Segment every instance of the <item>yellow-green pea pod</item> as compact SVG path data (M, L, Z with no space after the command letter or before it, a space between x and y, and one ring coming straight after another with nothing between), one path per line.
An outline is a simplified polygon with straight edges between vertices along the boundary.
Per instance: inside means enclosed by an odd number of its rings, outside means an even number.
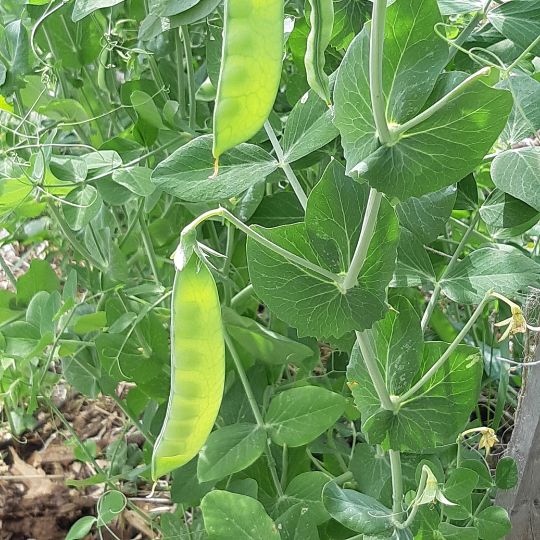
M262 128L272 109L280 83L283 55L284 19L284 0L226 0L222 60L214 116L214 133L213 154L217 164L220 155L237 145L250 139Z
M311 28L307 41L307 48L305 58L305 65L308 83L311 88L330 106L331 104L331 98L329 84L329 79L324 71L325 61L325 52L331 40L334 21L334 11L333 0L309 0L311 8L310 19L310 24Z
M152 459L152 477L154 481L160 477L187 463L196 456L206 441L213 427L221 404L224 386L225 360L224 338L219 297L214 279L208 267L194 253L182 270L177 271L173 287L171 319L171 381L169 401L165 418L160 434L155 444Z

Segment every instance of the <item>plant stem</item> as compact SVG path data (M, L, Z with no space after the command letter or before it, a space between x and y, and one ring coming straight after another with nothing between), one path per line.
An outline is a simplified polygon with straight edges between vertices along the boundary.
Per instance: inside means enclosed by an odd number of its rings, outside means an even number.
M183 119L186 118L186 105L185 101L186 93L184 75L184 55L181 37L182 30L179 28L173 30L176 55L177 73L176 81L177 83L177 100L179 104L180 117Z
M289 182L300 203L305 211L307 207L307 196L303 189L290 165L286 161L284 157L284 153L269 121L265 121L264 127L273 147L280 166L286 175Z
M279 246L258 233L245 224L224 208L218 208L203 213L190 224L184 228L182 234L186 234L190 232L200 224L212 217L223 217L232 223L249 237L256 241L295 264L299 266L312 271L317 274L326 278L341 288L342 278L336 274L321 267L303 258L298 256Z
M393 139L387 123L386 114L386 107L383 89L383 61L384 33L387 3L386 0L374 0L373 7L373 12L371 24L369 61L370 93L373 113L378 137L382 145L388 143Z
M4 258L1 252L0 253L0 265L2 268L8 279L13 286L16 287L17 283L17 281L15 277Z
M482 313L485 306L488 303L492 296L492 292L488 291L481 302L473 313L471 317L464 326L445 352L422 377L417 383L398 399L400 405L422 388L437 371L446 361L466 336Z
M420 507L418 503L424 493L427 481L427 474L425 470L426 469L422 469L421 477L414 501L413 502L411 511L406 520L400 524L396 524L396 527L400 529L405 529L409 527L413 522Z
M490 73L490 67L485 67L471 75L456 87L438 101L412 119L392 130L394 138L405 133L422 122L427 120L436 113L443 108L453 99L464 92L473 82L482 77Z
M195 80L190 35L188 26L181 26L184 45L184 49L187 67L188 86L189 104L189 127L193 130L196 126L196 97Z
M266 426L255 397L252 388L237 351L228 334L224 331L224 339L227 347L233 359L234 364L242 384L250 406L258 426L266 432ZM265 451L269 465L270 472L276 489L277 494L281 497L283 493L282 485L278 476L274 459L270 447L269 443L267 438Z
M400 451L395 450L389 450L389 455L391 468L392 484L393 510L394 518L400 520L400 515L403 511L402 505L403 491L403 482Z
M366 330L362 332L356 332L356 339L360 349L365 364L376 391L383 408L387 410L395 410L395 406L391 399L387 388L380 372L375 355L372 349L370 341L371 335L371 330Z
M231 301L231 307L236 309L236 308L253 295L253 285L249 284L243 289L234 296Z
M139 214L139 223L142 235L142 239L144 248L150 265L154 280L157 285L161 285L157 264L156 256L154 251L153 246L148 229L146 222L143 216Z
M383 194L372 188L371 188L365 213L361 231L357 245L347 273L342 284L344 289L347 290L353 287L357 284L358 277L365 262L370 244L374 233L377 221L377 217L382 199Z
M473 232L480 217L480 213L476 212L455 251L449 263L436 284L432 295L425 312L424 312L421 323L422 330L424 333L436 306L441 289L441 282L455 266L468 240Z
M506 73L510 73L519 63L535 47L540 43L540 36L538 36L512 63L508 68L505 69Z

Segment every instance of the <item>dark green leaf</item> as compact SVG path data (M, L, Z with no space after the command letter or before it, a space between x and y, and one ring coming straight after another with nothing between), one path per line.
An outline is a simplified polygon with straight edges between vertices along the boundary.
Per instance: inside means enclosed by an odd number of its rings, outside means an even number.
M278 530L260 502L247 496L216 490L207 494L202 501L201 506L207 533L215 540L279 540L280 536Z
M264 450L267 436L265 430L254 424L235 424L218 429L211 433L205 445L200 452L197 470L198 481L205 482L216 481L247 468L259 458Z
M183 200L192 202L211 201L217 201L235 196L257 183L264 182L265 178L277 168L277 162L264 150L254 145L242 144L230 151L225 153L220 159L219 173L217 177L211 178L213 174L212 140L211 136L202 136L181 147L159 164L153 173L152 180L159 188Z
M281 392L272 399L266 415L265 421L269 428L272 439L276 444L294 447L307 444L315 439L333 425L343 413L345 408L345 399L340 395L320 387L312 386L306 386Z
M503 458L497 463L495 481L498 488L507 490L515 487L518 481L518 470L516 461L508 456Z
M356 532L371 536L375 535L380 537L382 533L390 533L393 529L393 523L391 517L391 511L373 498L353 490L347 489L342 489L333 482L329 482L323 490L323 502L327 510L334 519L350 529Z
M511 524L507 512L504 508L496 506L492 506L481 511L474 519L474 523L478 530L480 539L487 540L497 540L504 537L511 530Z

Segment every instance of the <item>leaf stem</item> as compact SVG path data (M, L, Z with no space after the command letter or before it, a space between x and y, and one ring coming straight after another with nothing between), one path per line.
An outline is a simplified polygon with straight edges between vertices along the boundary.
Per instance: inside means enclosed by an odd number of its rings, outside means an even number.
M383 408L387 410L395 410L395 406L391 398L380 371L377 362L376 357L372 348L370 340L371 336L371 330L366 330L362 332L356 331L356 339L362 354L363 359L380 401Z
M402 505L403 491L403 482L401 460L401 455L399 451L395 450L389 450L389 454L391 470L392 485L393 512L395 519L400 520L400 516L403 511Z
M407 122L399 126L392 130L394 138L398 137L416 126L422 122L427 120L444 107L453 99L464 92L476 80L489 74L491 68L487 67L484 67L464 80L457 86L435 103Z
M396 527L400 529L405 529L409 527L413 522L420 507L418 503L421 499L426 487L427 479L427 472L423 467L420 480L415 498L412 504L412 508L406 520L401 523L395 523Z
M17 286L17 281L15 277L4 258L1 252L0 253L0 264L10 283L15 287Z
M243 387L250 406L258 426L266 432L266 426L248 378L243 366L242 362L232 341L226 331L224 331L224 339L227 347L233 359L233 361ZM265 451L269 465L270 472L276 489L277 494L281 497L283 493L282 485L277 473L275 461L273 457L267 437Z
M369 69L371 102L378 138L382 145L391 142L392 138L392 134L389 129L386 117L386 107L383 89L383 63L384 33L387 4L387 0L374 0L370 37Z
M512 63L509 67L505 70L507 74L511 72L527 55L535 47L540 43L540 36L538 36Z
M182 41L181 39L182 29L178 28L173 30L176 56L177 71L176 75L177 95L177 100L179 104L180 116L183 120L186 116L186 102L185 104L186 93L184 75L185 75L184 68L184 55Z
M147 225L144 217L140 214L138 217L142 235L141 233L144 248L148 259L154 280L157 285L161 285L157 264L156 256L154 250Z
M341 290L342 278L336 274L292 253L264 237L245 224L224 208L218 208L203 213L190 224L183 229L182 235L189 234L200 224L212 217L221 217L226 219L251 238L293 263L299 266L314 272L336 284Z
M445 352L421 378L421 379L406 392L398 398L398 404L402 404L424 386L429 380L446 361L466 336L482 313L484 308L491 298L492 296L492 291L488 291L481 302L473 313L471 317L464 326Z
M344 289L347 290L353 287L357 284L358 277L365 262L370 244L374 233L377 221L377 217L382 199L382 194L375 189L371 188L359 238L355 251L348 270L342 284Z
M264 125L265 130L273 147L280 166L286 175L289 182L301 205L305 211L307 207L307 196L290 165L285 161L283 150L277 138L269 121L267 120Z
M193 130L196 126L196 98L195 79L193 63L193 58L191 48L191 43L189 31L189 27L185 25L181 27L184 45L184 49L187 67L188 90L189 100L189 127Z
M430 300L421 320L422 333L425 331L436 306L441 290L441 282L455 266L469 238L474 231L480 217L480 213L477 211L470 223L455 251L449 263L436 284Z

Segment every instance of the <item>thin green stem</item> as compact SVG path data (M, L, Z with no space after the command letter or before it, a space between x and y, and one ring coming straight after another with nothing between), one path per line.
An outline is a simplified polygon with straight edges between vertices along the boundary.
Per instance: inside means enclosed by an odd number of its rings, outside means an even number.
M336 274L321 267L303 258L298 256L279 246L258 233L245 224L224 208L219 208L203 213L190 224L184 228L182 235L189 234L200 224L212 217L221 217L226 219L232 223L249 237L295 264L301 267L309 270L329 280L341 289L342 278Z
M290 165L285 159L283 150L279 142L269 121L266 121L264 125L267 134L273 147L280 166L286 175L289 182L300 203L304 210L306 210L308 198Z
M177 98L179 105L180 116L182 119L186 118L186 94L184 64L184 55L181 37L182 29L178 28L179 29L173 29L176 57L176 63L177 71L176 75L177 91Z
M400 515L403 511L402 505L403 491L403 481L401 461L401 456L399 451L395 450L389 450L389 454L391 470L392 484L393 515L395 519L400 520Z
M17 284L17 281L15 277L4 258L1 252L0 253L0 266L1 266L9 281L15 288Z
M397 528L401 529L405 529L409 527L413 522L420 507L418 503L422 497L426 487L427 479L427 472L423 467L419 484L414 501L413 501L411 510L407 518L404 522L395 524Z
M512 63L508 68L505 69L506 73L510 73L532 50L533 49L540 43L540 36L538 36Z
M189 103L189 127L193 130L196 126L196 93L193 60L189 30L188 26L182 26L181 28L182 32L187 69Z
M366 330L362 332L356 332L356 339L360 349L365 364L382 406L385 410L395 410L395 405L393 403L378 366L376 357L371 345L371 330Z
M139 215L138 219L141 230L142 236L143 245L148 259L155 283L158 285L161 285L158 269L156 257L151 239L146 222L143 216Z
M379 210L382 199L382 194L375 189L371 188L365 213L361 231L357 245L347 273L342 284L344 289L347 290L353 287L357 284L358 277L365 262L370 244L375 230Z
M49 208L63 233L68 240L72 247L82 258L87 260L97 268L103 271L102 266L79 241L74 234L59 211L54 204L50 204Z
M225 297L225 304L230 305L232 296L231 289L231 281L229 280L229 276L235 244L235 229L232 224L228 223L227 226L227 236L225 256L225 261L222 270L223 275L225 279L224 285Z
M287 444L284 444L282 450L282 469L280 483L282 488L285 489L287 484L288 466L288 448Z
M230 353L250 406L258 426L266 432L267 431L265 423L261 413L250 383L241 360L232 341L226 332L224 332L224 337L226 345ZM278 476L274 459L267 438L265 451L267 458L270 471L278 496L283 496L283 491L282 486Z
M253 285L249 284L243 289L234 296L231 301L231 307L235 309L237 308L253 295L254 290L253 289Z
M381 144L386 144L392 141L392 135L389 129L386 117L386 107L383 89L383 62L384 34L387 4L387 0L374 0L373 7L373 14L371 23L370 44L369 65L370 91L372 107L378 137Z
M457 263L471 235L474 231L480 217L480 213L476 212L456 249L453 254L451 259L435 286L434 290L427 307L423 315L421 323L422 331L425 332L435 308L441 291L441 282L451 271Z
M402 404L424 386L429 380L446 361L452 354L466 336L482 313L484 308L491 298L492 296L492 292L488 291L481 302L473 313L471 317L464 326L445 352L421 378L417 383L401 396L400 396L397 403Z
M428 119L443 108L453 99L464 92L476 80L489 74L491 68L485 67L471 75L438 101L412 119L392 130L394 138L404 134L422 122Z

